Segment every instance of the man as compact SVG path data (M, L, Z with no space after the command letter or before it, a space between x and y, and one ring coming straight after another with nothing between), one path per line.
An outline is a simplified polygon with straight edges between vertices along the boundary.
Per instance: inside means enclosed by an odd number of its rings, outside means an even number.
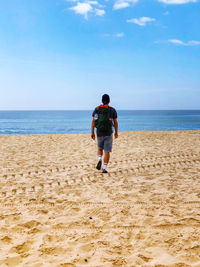
M118 129L117 114L116 110L112 107L109 106L110 100L110 99L109 95L105 94L102 97L102 102L104 104L99 106L93 111L93 115L92 113L93 118L91 128L91 137L94 141L95 139L95 135L94 130L95 126L97 128L97 132L98 158L98 162L96 167L99 171L101 169L102 163L103 149L104 151L104 163L102 171L102 173L108 173L107 168L110 157L110 152L112 152L113 134L113 125L115 130L114 136L115 134L115 138L118 138Z

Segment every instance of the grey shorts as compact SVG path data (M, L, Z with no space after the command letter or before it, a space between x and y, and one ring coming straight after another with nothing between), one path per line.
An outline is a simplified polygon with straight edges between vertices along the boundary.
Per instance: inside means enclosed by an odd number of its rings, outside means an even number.
M111 136L104 136L98 137L97 135L97 139L98 149L103 150L106 152L112 152L112 151L113 135L109 135Z

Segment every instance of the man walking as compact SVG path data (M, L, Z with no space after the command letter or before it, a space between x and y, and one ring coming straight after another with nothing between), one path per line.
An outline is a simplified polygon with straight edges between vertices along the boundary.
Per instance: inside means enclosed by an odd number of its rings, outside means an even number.
M115 130L114 136L115 134L115 138L118 138L118 129L117 114L116 110L112 107L109 106L110 100L110 99L109 95L105 94L102 97L102 101L103 105L96 107L92 114L93 118L91 128L91 137L94 141L95 139L95 135L94 130L95 126L97 128L97 132L98 158L98 162L96 167L99 171L101 169L102 163L103 149L104 151L104 163L102 171L102 173L107 173L107 167L109 160L110 156L110 152L112 152L113 134L113 125Z

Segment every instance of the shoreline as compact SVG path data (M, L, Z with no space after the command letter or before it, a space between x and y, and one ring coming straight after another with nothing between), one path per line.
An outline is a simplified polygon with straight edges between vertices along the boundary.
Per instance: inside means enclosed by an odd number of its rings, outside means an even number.
M155 133L175 132L196 132L200 131L200 129L190 129L188 130L142 130L126 131L118 131L119 135L121 133L143 133L145 132L152 133L156 132ZM48 133L50 134L43 133L45 134L40 133L38 134L0 134L0 138L2 136L41 136L58 135L90 135L90 133Z

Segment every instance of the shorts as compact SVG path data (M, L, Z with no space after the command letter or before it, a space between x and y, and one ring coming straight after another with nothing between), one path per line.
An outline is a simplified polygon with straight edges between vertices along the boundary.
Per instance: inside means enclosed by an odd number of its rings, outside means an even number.
M112 134L109 136L100 136L102 137L97 136L97 139L98 149L103 150L106 152L112 152L113 134L112 136Z

